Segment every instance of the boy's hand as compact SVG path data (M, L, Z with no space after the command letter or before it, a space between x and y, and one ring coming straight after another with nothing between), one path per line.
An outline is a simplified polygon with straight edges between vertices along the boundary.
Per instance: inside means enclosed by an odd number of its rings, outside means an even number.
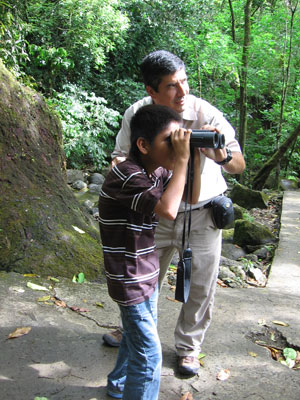
M181 128L177 130L172 132L171 133L171 141L177 161L179 159L185 160L188 160L190 156L190 136L192 131Z

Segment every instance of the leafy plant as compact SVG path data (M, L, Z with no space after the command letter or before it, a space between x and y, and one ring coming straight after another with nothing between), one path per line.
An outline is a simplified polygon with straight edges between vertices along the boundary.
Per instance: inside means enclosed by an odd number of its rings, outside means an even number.
M61 119L64 131L64 147L68 163L68 167L77 168L82 168L92 165L101 170L102 166L108 164L107 158L113 149L114 143L114 137L119 124L120 115L117 111L107 108L105 99L98 97L93 93L89 93L75 85L66 85L62 93L54 93L54 97L48 100L49 104L55 107Z

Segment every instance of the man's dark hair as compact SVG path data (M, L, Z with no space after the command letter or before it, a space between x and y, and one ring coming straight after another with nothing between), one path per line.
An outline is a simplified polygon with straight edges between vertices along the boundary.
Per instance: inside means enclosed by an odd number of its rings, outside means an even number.
M180 115L169 107L161 105L152 105L154 104L141 107L135 114L132 118L130 123L131 135L131 146L129 155L134 158L138 160L139 158L140 152L136 144L138 138L141 137L147 140L150 145L152 144L156 136L163 130L172 122L176 122L181 123L182 119Z
M173 54L167 51L163 50L159 50L151 53L146 56L142 61L140 67L141 72L145 86L149 86L157 92L158 91L158 87L163 77L166 75L174 74L176 72L181 69L185 69L185 64L180 58Z

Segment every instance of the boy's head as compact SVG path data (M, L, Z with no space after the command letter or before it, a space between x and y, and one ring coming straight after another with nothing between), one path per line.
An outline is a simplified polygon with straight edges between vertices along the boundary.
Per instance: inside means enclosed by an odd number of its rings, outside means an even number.
M163 50L158 50L147 55L143 60L141 64L141 72L144 80L146 91L151 97L154 103L167 106L179 113L183 112L185 109L187 96L189 92L189 88L184 64L182 60L170 52Z
M131 135L131 141L130 156L138 160L139 160L142 153L140 142L141 142L150 147L154 144L156 137L164 131L166 132L163 138L164 141L163 146L167 149L171 149L169 138L171 130L178 129L182 122L181 116L176 112L168 107L160 105L146 105L139 109L132 118L130 123Z

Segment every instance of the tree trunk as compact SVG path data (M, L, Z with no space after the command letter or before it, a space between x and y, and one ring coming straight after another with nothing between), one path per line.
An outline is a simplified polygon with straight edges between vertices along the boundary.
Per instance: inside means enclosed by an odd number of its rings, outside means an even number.
M254 178L252 187L256 190L261 190L264 186L264 185L272 170L277 167L277 163L281 160L285 153L289 148L297 139L300 134L300 123L288 138L283 142L279 148L274 154L263 166L258 172Z
M243 155L245 152L245 147L247 132L247 82L248 62L248 58L250 42L251 20L251 14L252 0L247 0L244 10L244 39L243 50L241 71L240 78L240 112L239 135L239 141Z
M66 182L65 161L62 145L62 131L59 121L47 107L41 95L19 84L0 62L0 188L1 192L0 205L0 270L24 273L37 273L41 275L58 275L72 277L75 273L82 272L90 279L99 277L101 272L102 259L98 229L90 218L83 210Z

